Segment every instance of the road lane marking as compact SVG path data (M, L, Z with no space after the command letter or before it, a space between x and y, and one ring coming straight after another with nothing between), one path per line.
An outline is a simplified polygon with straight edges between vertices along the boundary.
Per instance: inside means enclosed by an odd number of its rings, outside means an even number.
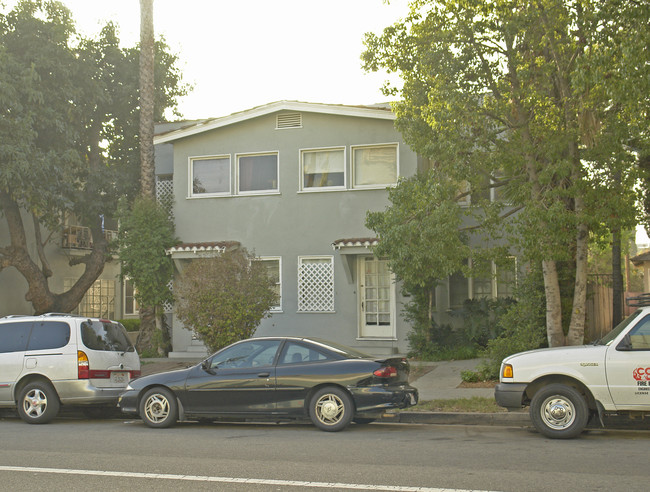
M126 478L172 480L229 483L279 486L291 486L309 488L330 488L360 490L369 490L403 492L488 492L475 490L440 488L381 485L341 483L265 479L209 476L183 475L151 473L92 470L32 467L0 465L0 471L7 471L33 473L44 473L70 475L102 476Z

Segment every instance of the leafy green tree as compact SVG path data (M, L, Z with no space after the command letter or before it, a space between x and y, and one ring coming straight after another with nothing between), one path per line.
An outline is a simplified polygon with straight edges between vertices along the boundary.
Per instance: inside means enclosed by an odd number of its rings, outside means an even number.
M123 202L120 216L119 241L120 259L122 263L121 277L132 280L136 288L135 297L140 306L155 306L153 316L156 321L154 325L155 330L145 330L141 325L136 345L141 354L153 350L159 355L166 355L170 348L170 337L162 323L162 305L173 301L173 295L170 288L173 272L172 260L166 253L166 249L173 247L178 241L174 234L174 227L169 218L169 210L149 197L138 197L129 211Z
M434 247L429 234L417 243L417 230L427 230L450 216L451 186L455 184L457 201L467 197L463 190L472 192L466 209L457 209L452 222L464 224L455 233L449 228L434 241L453 242L447 234L456 234L456 243L472 244L472 256L481 254L476 245L504 244L522 252L528 260L541 263L545 287L547 337L550 345L580 344L584 333L589 231L632 227L636 220L637 149L647 145L648 41L648 3L611 0L464 0L412 1L409 17L384 30L381 36L367 34L364 64L369 71L383 68L400 74L404 86L384 88L387 94L402 96L394 106L397 127L409 145L432 163L433 173L401 182L398 187L410 187L415 180L423 180L432 191L430 200L419 200L418 215L402 226L401 234L416 242L379 248L408 282L421 283L422 275L412 278L398 268L406 246L418 252ZM402 197L381 215L369 215L368 225L380 233L383 243L396 229L390 214L408 216L408 197ZM436 276L458 263L458 249L443 250L433 266L417 265L426 277ZM563 330L568 306L563 305L562 275L571 274L568 331ZM472 239L464 243L461 234Z
M0 239L0 270L14 266L29 284L26 297L37 313L52 311L69 312L77 306L87 290L100 275L112 250L102 231L102 218L114 219L118 198L123 195L134 196L138 184L137 109L138 77L137 50L120 48L115 25L107 24L96 39L84 39L77 35L69 12L61 3L52 1L22 1L9 13L0 13L0 169L0 218L6 222L9 237ZM82 225L91 229L92 249L87 255L72 257L69 266L82 265L84 269L77 282L66 292L52 292L47 281L53 274L46 252L46 244L59 238L63 218L73 213ZM176 98L184 93L174 55L169 54L164 43L159 42L156 68L162 75L156 92L160 116L166 108L175 106Z
M255 257L244 249L223 252L219 257L193 260L188 267L184 269L180 282L175 286L176 314L186 327L193 330L211 351L215 351L236 341L252 337L263 318L270 316L269 310L278 300L271 280L263 263L259 261L255 261Z

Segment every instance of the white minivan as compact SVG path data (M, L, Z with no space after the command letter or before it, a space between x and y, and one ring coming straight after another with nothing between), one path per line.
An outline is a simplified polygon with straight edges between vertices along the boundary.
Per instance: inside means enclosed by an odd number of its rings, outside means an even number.
M57 415L61 405L82 405L87 409L111 408L115 406L120 393L124 391L129 381L140 375L140 362L139 357L124 328L120 323L110 320L55 313L49 313L38 316L9 316L0 318L0 408L11 408L16 407L21 418L28 423L47 423Z

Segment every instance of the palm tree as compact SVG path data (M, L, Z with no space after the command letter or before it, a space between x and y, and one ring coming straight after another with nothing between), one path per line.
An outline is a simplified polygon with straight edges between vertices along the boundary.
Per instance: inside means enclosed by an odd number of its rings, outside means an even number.
M141 195L155 200L155 176L153 139L154 133L154 37L153 14L153 0L140 0L141 23L140 30L140 144L141 166Z

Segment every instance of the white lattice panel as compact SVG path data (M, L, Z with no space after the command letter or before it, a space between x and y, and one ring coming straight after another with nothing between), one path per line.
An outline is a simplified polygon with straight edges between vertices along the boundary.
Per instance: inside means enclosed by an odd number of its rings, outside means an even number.
M159 203L161 203L169 207L169 218L173 220L173 179L158 178L156 182L156 197Z
M307 259L303 259L299 265L298 274L298 312L334 312L334 280L333 263L330 258L326 260L322 259L315 260Z

